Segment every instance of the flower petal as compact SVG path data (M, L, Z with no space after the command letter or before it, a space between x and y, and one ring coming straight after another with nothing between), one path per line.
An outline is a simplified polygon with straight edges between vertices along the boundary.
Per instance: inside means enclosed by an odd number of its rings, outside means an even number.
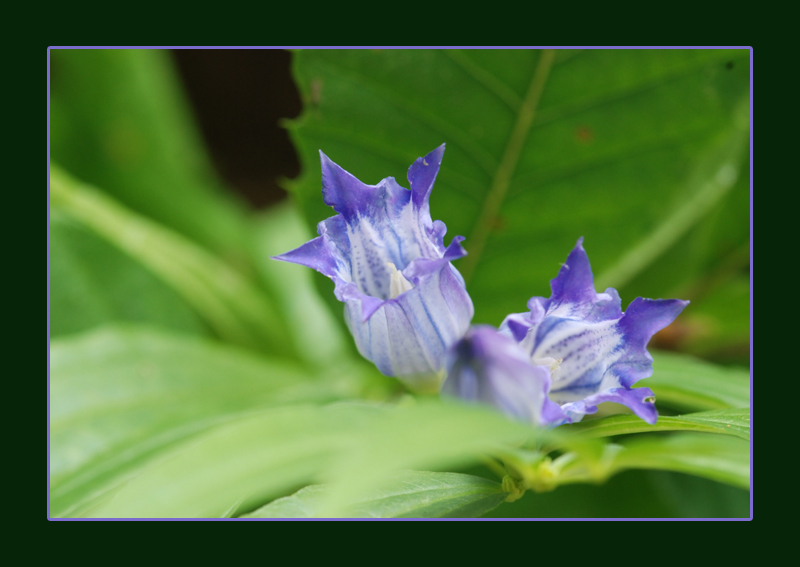
M534 366L515 341L490 326L475 326L470 329L464 338L454 345L448 352L446 366L448 370L447 378L443 386L442 393L469 401L489 404L514 417L535 424L540 424L563 421L567 419L560 407L549 400L547 394L550 384L550 373L546 366Z
M584 237L580 237L557 276L551 282L552 295L546 308L549 315L556 315L564 317L581 317L591 321L600 321L615 318L622 316L620 297L614 288L608 288L604 294L596 294L594 286L593 275L587 254L582 245Z
M381 302L377 309L365 316L364 298L347 300L346 319L360 353L375 364L386 375L403 377L407 382L419 384L433 379L443 366L445 350L466 333L474 311L469 295L453 273L454 269L446 262L435 272L419 279L414 288L401 294L397 298Z
M284 261L303 265L318 271L329 277L333 277L336 273L336 261L328 251L322 237L318 237L311 240L294 250L278 255L272 257L272 259Z
M467 251L459 244L464 240L464 236L455 236L446 250L442 258L437 259L423 258L418 258L409 263L407 267L403 270L403 275L412 282L418 281L421 277L439 270L445 265L454 260L458 259L467 255ZM463 277L461 279L463 286Z
M373 216L386 208L393 210L401 209L409 202L411 195L409 191L402 188L391 177L383 180L379 184L374 186L365 184L331 160L320 150L322 174L322 185L323 201L341 215L349 223L359 216Z
M631 303L626 313L622 312L618 292L611 287L601 294L595 293L592 271L580 238L551 285L552 294L549 299L534 297L527 303L531 312L508 315L501 326L502 332L518 341L533 361L548 358L560 361L560 366L552 371L552 386L549 397L570 411L571 419L580 419L584 414L596 411L595 405L603 401L615 401L626 404L645 420L656 419L653 405L642 400L648 397L640 387L635 395L628 392L638 380L652 375L652 358L646 350L647 343L654 333L671 323L689 302L678 300L654 300L638 298Z
M319 223L317 229L320 236L299 248L275 258L303 264L319 271L334 280L336 297L346 304L346 320L361 354L375 363L382 372L413 382L438 377L442 368L445 349L466 333L474 311L462 277L450 262L467 254L460 243L464 237L455 237L448 248L444 247L443 238L446 232L444 222L431 220L428 200L442 160L444 144L416 162L409 168L410 191L402 188L391 176L374 185L366 185L321 153L323 198L338 214Z
M417 159L409 168L407 177L411 187L412 197L415 207L420 210L429 211L429 198L437 175L440 168L445 148L445 144L443 144L423 157Z
M639 417L649 424L655 424L658 416L654 402L655 398L651 389L645 387L632 389L621 387L603 391L576 402L564 404L561 408L567 416L569 422L580 421L584 415L594 413L598 410L597 404L604 402L614 402L628 407Z

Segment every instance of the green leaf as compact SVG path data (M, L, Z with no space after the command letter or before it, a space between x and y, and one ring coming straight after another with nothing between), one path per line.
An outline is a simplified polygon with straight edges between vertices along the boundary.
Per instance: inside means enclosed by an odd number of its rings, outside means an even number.
M742 408L750 406L750 377L745 369L723 367L698 360L690 357L660 352L653 353L654 375L637 384L650 387L656 395L657 405L683 410L705 410L731 408Z
M331 365L336 359L353 354L352 340L314 287L311 271L304 267L274 260L270 257L298 247L313 237L295 207L287 202L273 207L267 212L260 215L254 223L254 264L259 274L278 300L277 307L281 312L298 350L304 358L322 366ZM338 304L338 310L343 311L343 304Z
M750 443L732 436L702 433L677 433L667 436L649 435L626 440L618 444L576 440L570 447L575 452L564 454L552 463L559 473L554 482L558 485L579 482L603 482L612 475L628 469L641 469L664 470L690 474L748 489L750 480Z
M663 438L650 437L632 440L623 444L623 449L615 457L612 468L615 472L627 469L651 469L681 472L703 477L746 489L750 489L750 444L743 440L727 436L690 433L682 433Z
M426 518L449 517L478 517L498 506L507 496L500 484L475 476L452 473L409 471L398 476L385 486L361 497L348 510L348 517L375 518ZM279 499L243 517L255 518L309 518L318 517L326 494L331 488L326 485L311 485L290 496Z
M678 297L692 301L692 305L678 321L688 324L688 317L696 312L699 305L709 293L715 294L718 287L728 279L747 272L750 252L750 181L748 164L744 162L736 182L725 198L681 237L676 244L667 250L646 270L636 275L620 288L620 292L625 297L637 295L647 297ZM734 319L749 318L749 308L729 305Z
M604 437L636 433L664 431L691 431L726 434L736 436L749 441L750 437L750 408L740 409L717 410L678 416L659 416L657 423L653 425L648 424L635 415L617 415L585 421L576 424L563 426L558 432L567 435L578 435L589 438Z
M99 49L56 49L51 52L53 69L52 91L51 154L53 158L82 179L103 189L127 206L168 226L223 255L236 254L241 257L246 235L243 208L221 185L212 167L168 52L160 50Z
M200 334L207 332L202 322L188 304L173 290L132 259L99 237L62 215L52 214L50 225L50 332L52 337L79 332L113 321L146 322L172 330Z
M311 226L332 214L320 197L319 149L361 180L371 184L390 175L402 180L412 161L444 142L449 145L431 199L432 216L444 220L451 235L464 234L469 256L455 264L466 277L476 309L475 321L499 324L507 313L522 311L531 295L549 295L548 284L580 236L584 236L600 289L607 285L620 287L657 266L668 275L660 277L660 288L647 287L652 296L666 296L677 285L696 277L718 250L716 229L697 234L692 231L725 205L741 172L747 147L749 66L747 50L587 50L583 51L485 50L395 50L365 51L306 50L295 53L294 71L305 100L306 112L290 131L301 156L304 175L289 185ZM689 234L709 245L698 246L696 263L668 255ZM624 288L626 298L639 293L636 286ZM735 246L747 235L737 228Z
M384 479L399 470L431 468L442 469L465 466L476 461L480 455L496 452L504 448L547 438L547 432L535 429L526 424L509 419L493 409L450 402L444 403L421 401L411 405L391 409L367 428L360 430L354 442L353 451L345 454L331 466L330 473L336 483L332 489L327 503L322 506L323 515L334 516L344 512L347 506L365 492L378 487Z
M142 327L111 327L72 338L52 341L50 356L50 400L51 444L50 467L53 514L57 515L118 483L158 452L244 411L266 405L307 400L328 400L354 394L357 383L356 369L342 365L332 368L326 379L313 379L298 367L199 338L171 334Z
M230 513L231 508L250 509L295 487L313 482L347 440L346 434L360 424L365 425L369 416L370 407L356 407L347 412L328 411L316 406L294 406L290 405L243 415L212 428L162 455L129 479L124 478L115 492L76 511L81 515L100 517L219 517Z
M684 351L694 355L723 362L735 362L741 364L748 364L750 360L750 335L751 331L750 304L751 285L748 276L737 274L719 283L704 293L697 302L693 302L693 307L683 322L686 332L678 346Z
M273 304L254 284L232 267L177 233L131 211L95 189L72 178L56 166L51 164L50 180L51 204L92 230L140 262L176 290L222 338L243 345L262 348L274 353L292 354L292 345L287 339L282 322Z
M397 407L344 403L327 406L288 406L255 412L221 424L162 454L132 478L123 478L115 489L85 506L74 509L71 513L99 517L219 517L229 513L234 506L241 510L251 510L296 487L316 482L334 482L334 486L320 509L323 516L337 516L347 512L347 507L368 491L379 487L400 470L411 468L437 468L476 463L484 452L495 450L509 443L520 443L534 434L531 428L511 421L496 413L483 408L452 404L421 402Z

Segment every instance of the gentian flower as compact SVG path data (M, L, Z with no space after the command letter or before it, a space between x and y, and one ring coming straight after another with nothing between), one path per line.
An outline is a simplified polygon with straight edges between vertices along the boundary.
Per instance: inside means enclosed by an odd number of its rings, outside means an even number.
M482 402L496 407L507 414L534 424L550 424L564 421L566 417L559 405L548 399L548 392L551 386L551 374L548 366L532 364L529 356L514 339L487 325L479 325L470 328L464 337L449 349L446 359L447 377L442 388L442 395L457 397L469 402Z
M647 387L631 389L637 381L652 375L652 358L645 347L654 334L671 323L689 302L675 299L663 300L636 298L623 314L618 292L611 287L601 294L595 292L592 271L580 238L551 285L551 298L533 297L528 302L529 312L509 315L500 326L501 331L516 340L534 364L550 366L552 385L549 398L560 405L568 422L580 421L585 414L595 413L600 402L615 402L626 406L647 423L655 423L657 419L653 392Z
M317 224L318 237L292 251L279 255L275 259L301 264L316 270L335 281L335 296L345 304L345 318L360 353L375 364L384 374L401 378L415 386L425 388L440 386L445 350L464 335L475 312L461 275L450 262L467 254L460 244L464 237L456 236L446 249L442 241L447 227L440 221L431 221L429 199L444 151L444 144L423 158L417 159L408 170L410 191L402 187L391 176L374 185L366 185L337 165L321 152L323 201L339 213Z

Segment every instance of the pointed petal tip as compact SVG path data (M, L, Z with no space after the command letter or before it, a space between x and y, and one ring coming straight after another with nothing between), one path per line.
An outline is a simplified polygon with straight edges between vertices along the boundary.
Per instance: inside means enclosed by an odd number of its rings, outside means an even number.
M270 259L285 262L294 263L298 263L297 260L293 254L298 250L294 249L283 253L269 256Z
M420 162L425 166L431 166L434 161L437 165L441 163L442 157L444 152L446 148L444 143L429 152L424 156L418 157L415 161L415 163Z
M596 294L594 286L594 279L588 255L582 245L585 237L580 237L559 271L558 275L551 281L552 299L558 302L573 302L577 303L591 301L595 298Z
M336 261L330 254L326 248L323 237L316 237L297 248L274 256L270 256L271 259L302 265L313 269L331 278L336 272Z
M417 158L408 169L407 178L410 184L412 192L414 204L419 208L428 207L428 199L433 187L434 182L439 171L445 147L443 144L423 157Z
M686 300L674 299L649 299L637 297L628 307L620 321L621 328L627 337L639 348L645 348L647 344L654 334L671 324L690 302Z
M439 146L428 153L425 157L425 159L430 158L435 158L440 164L445 150L445 145L444 143Z
M321 150L319 150L321 164L323 171L326 169L333 168L342 169L334 161Z

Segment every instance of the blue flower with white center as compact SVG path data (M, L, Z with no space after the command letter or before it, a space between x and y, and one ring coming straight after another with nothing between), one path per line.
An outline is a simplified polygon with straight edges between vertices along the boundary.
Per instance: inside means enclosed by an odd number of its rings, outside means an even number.
M464 337L449 349L446 359L447 377L442 388L442 395L456 397L466 401L489 404L518 419L538 425L563 422L567 419L560 406L548 399L548 392L551 386L551 375L549 366L532 364L529 356L514 339L487 325L479 325L470 328Z
M581 238L551 284L551 298L533 297L527 302L530 312L508 315L500 327L501 331L514 338L535 365L547 365L551 368L552 385L549 393L550 399L560 404L568 422L580 421L585 414L595 413L600 402L615 402L626 406L646 422L655 424L657 417L653 392L648 388L631 388L638 381L652 375L652 358L645 347L654 334L671 323L689 302L675 299L663 300L636 298L623 314L618 292L611 287L601 294L595 292L592 272Z
M345 303L345 317L360 353L375 364L386 375L398 377L419 388L439 387L445 350L464 335L475 311L461 275L450 262L467 254L460 244L464 237L456 236L447 248L442 241L447 227L440 221L432 222L429 209L429 198L444 153L444 144L423 158L418 158L408 170L410 191L398 185L393 177L385 178L376 185L366 185L337 165L321 152L323 201L339 214L318 223L318 237L298 248L274 258L313 268L334 281L336 298Z

